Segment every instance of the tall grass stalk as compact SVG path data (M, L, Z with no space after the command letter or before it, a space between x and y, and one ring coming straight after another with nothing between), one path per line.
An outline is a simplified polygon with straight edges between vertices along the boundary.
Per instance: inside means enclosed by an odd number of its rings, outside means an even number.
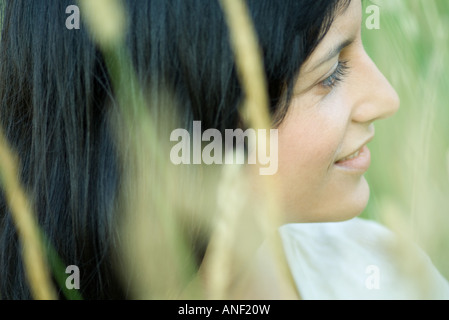
M46 258L45 251L37 221L28 198L25 191L21 185L19 178L18 162L18 157L14 154L2 132L0 132L0 177L6 198L12 217L17 229L22 248L22 253L24 266L31 290L33 298L40 300L52 300L57 298L57 296L50 277L50 270Z

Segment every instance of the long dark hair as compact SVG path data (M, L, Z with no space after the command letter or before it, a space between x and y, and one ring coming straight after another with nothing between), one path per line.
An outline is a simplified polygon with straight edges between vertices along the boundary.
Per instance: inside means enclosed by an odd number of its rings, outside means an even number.
M113 267L116 217L114 213L121 182L120 167L116 145L108 116L111 111L108 102L114 95L104 59L83 25L80 30L69 30L65 27L66 7L74 3L69 0L7 0L3 2L3 13L0 49L0 123L10 143L21 160L21 180L31 198L41 228L64 262L77 265L83 272L81 292L84 299L114 299L127 298L127 292L122 286ZM217 0L128 0L126 6L131 21L126 39L135 69L142 84L155 87L162 82L183 105L176 111L187 129L195 119L202 121L203 129L214 128L221 130L238 127L239 119L238 106L242 96L223 14ZM281 121L286 112L289 97L301 66L327 31L336 13L350 1L328 0L247 0L262 47L272 112L277 121ZM0 298L5 299L30 299L31 295L24 272L19 239L3 194L0 197Z

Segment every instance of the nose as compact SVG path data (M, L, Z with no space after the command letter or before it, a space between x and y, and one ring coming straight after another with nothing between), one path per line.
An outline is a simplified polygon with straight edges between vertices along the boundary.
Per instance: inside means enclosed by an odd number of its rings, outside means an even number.
M368 55L365 52L363 56L359 61L360 65L357 78L355 83L356 87L354 91L356 98L352 112L352 120L361 123L371 123L377 120L389 118L398 111L400 104L400 100L397 93L377 67Z

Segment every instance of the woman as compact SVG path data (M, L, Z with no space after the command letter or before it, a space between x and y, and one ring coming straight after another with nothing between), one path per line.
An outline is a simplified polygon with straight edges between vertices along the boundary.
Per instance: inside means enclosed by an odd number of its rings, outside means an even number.
M72 3L59 1L9 1L5 2L1 42L0 87L1 123L11 144L21 159L21 180L32 199L42 230L63 261L77 265L82 272L80 291L85 299L130 298L129 289L117 270L116 244L121 241L117 233L117 200L121 194L127 163L122 161L110 119L115 113L115 94L107 64L85 27L76 31L65 28L65 8ZM248 4L262 49L274 129L278 128L278 171L275 176L279 182L283 215L281 223L342 221L358 216L368 203L369 187L363 175L369 167L370 153L366 145L374 136L374 121L394 115L399 105L398 96L364 51L361 39L361 2L357 0L248 0ZM201 121L202 130L214 128L222 132L240 127L242 122L238 108L243 96L223 14L218 1L191 0L187 1L148 0L144 1L125 1L130 23L126 41L139 82L151 98L165 90L175 102L175 111L152 104L151 115L174 115L181 123L181 127L193 131L193 121ZM5 300L31 298L21 259L19 241L5 201L2 200L0 226L0 293ZM302 265L301 242L307 247L303 230L310 230L308 224L286 225L281 231L287 258L294 281L289 284L293 292L304 298L328 297L329 290L313 293L313 287L304 276L313 268ZM326 231L328 224L319 224L315 234L321 239L340 239L346 227ZM378 235L384 231L357 221L347 234L360 227ZM448 292L445 283L430 265L432 283L441 281L444 295ZM201 262L204 252L195 240ZM330 297L344 298L347 291L339 294Z

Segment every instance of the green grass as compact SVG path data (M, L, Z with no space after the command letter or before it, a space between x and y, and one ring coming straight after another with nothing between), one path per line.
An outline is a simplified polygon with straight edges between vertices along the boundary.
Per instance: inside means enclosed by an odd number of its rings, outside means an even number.
M449 81L447 61L449 45L449 1L441 0L382 0L364 4L376 4L380 6L381 22L379 30L368 30L363 24L363 37L366 50L396 90L401 98L401 108L395 117L376 123L376 138L370 145L373 157L372 166L367 176L371 189L371 200L363 216L384 222L404 231L426 250L433 261L445 276L449 277L449 256L447 252L449 216Z
M410 237L423 247L440 271L449 279L449 257L447 253L449 217L449 77L447 74L446 59L449 52L449 0L379 0L370 2L366 1L365 5L376 4L380 6L381 22L379 30L369 30L363 27L363 33L365 48L374 61L389 80L400 96L402 105L400 110L393 118L376 123L376 138L370 145L373 157L372 166L367 175L371 188L371 200L362 216L382 222ZM166 282L161 280L172 278L172 271L160 274L158 285L166 286ZM0 0L0 8L4 2ZM160 268L165 266L162 262Z

